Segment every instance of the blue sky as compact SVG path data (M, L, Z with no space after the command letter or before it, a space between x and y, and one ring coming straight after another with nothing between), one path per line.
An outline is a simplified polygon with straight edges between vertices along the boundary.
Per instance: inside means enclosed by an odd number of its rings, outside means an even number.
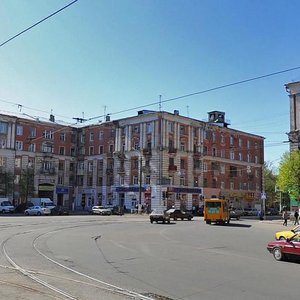
M73 5L10 42L0 47L0 109L9 112L19 112L17 103L23 106L21 112L35 116L48 116L52 110L57 119L73 122L72 117L92 118L109 112L114 119L135 115L138 107L145 104L145 108L159 110L158 104L146 107L147 104L158 102L160 94L162 101L184 95L299 66L299 38L300 19L293 13L300 10L300 1L242 0L101 0L80 0ZM162 104L162 110L173 112L176 108L183 115L202 120L207 118L207 112L214 110L224 111L233 128L266 137L265 144L265 160L277 164L281 156L288 148L286 133L289 129L289 98L284 86L287 82L300 81L300 69L274 76ZM16 34L71 2L54 0L0 0L0 44ZM134 110L124 113L115 114L129 108Z

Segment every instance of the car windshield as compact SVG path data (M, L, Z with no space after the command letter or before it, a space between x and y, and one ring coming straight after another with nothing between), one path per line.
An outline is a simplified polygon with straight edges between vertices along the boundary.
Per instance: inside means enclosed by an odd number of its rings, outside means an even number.
M11 202L7 201L5 201L1 203L3 204L1 205L6 206L12 206Z

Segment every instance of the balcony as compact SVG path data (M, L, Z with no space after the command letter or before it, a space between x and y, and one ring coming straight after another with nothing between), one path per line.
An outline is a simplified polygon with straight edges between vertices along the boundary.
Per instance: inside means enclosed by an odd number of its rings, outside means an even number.
M168 170L174 172L178 171L177 170L177 166L175 165L169 165L169 166Z

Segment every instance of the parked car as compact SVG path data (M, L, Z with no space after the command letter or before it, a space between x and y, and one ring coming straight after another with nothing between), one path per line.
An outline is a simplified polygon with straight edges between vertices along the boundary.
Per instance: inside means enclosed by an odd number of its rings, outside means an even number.
M69 210L62 206L57 206L51 209L51 215L69 215Z
M50 209L46 207L36 206L32 206L30 207L24 211L24 214L28 216L29 215L49 215L51 214L51 210Z
M15 212L15 208L10 201L2 201L0 204L0 212L4 214L5 213L11 213Z
M271 208L267 210L266 214L271 216L275 215L279 215L279 210L278 210L275 208Z
M258 210L255 208L244 208L243 213L244 216L257 216L258 214Z
M274 258L278 261L284 260L287 259L295 259L299 260L300 258L300 234L296 234L286 240L279 240L269 242L267 246L267 250L271 253L273 254Z
M167 209L167 213L171 216L169 217L176 221L178 219L185 220L183 219L192 220L193 216L193 214L188 212L183 211L179 209L172 208L168 210Z
M109 208L107 208L103 206L93 206L91 212L92 214L103 215L112 215L112 210Z
M233 219L239 220L240 218L243 214L243 210L235 208L231 208L230 211L230 218Z
M275 239L278 240L285 240L289 238L290 238L296 234L300 233L300 225L297 225L297 226L290 230L284 231L279 231L275 233Z
M156 223L160 222L165 223L170 223L170 215L166 212L168 211L158 210L153 210L150 214L149 216L150 220L151 223L156 222Z

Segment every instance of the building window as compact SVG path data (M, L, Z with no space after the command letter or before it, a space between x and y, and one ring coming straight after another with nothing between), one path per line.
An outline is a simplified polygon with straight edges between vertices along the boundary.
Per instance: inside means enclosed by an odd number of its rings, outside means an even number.
M217 152L216 148L212 148L212 156L215 156L213 157L217 156Z
M93 162L88 162L88 172L92 172L93 170Z
M45 143L42 144L42 152L47 153L51 153L53 152L53 148L51 144L45 142Z
M168 132L174 132L174 122L170 122L169 120L168 125Z
M221 135L221 143L224 144L225 142L225 137L223 133Z
M59 185L63 185L64 181L63 180L63 176L58 176L58 183Z
M198 187L198 182L199 184L198 180L198 177L194 177L194 187Z
M75 166L73 162L71 162L69 166L69 171L71 171L71 172L75 171Z
M15 160L15 167L17 168L21 168L21 158L20 157L16 157Z
M32 138L36 137L36 128L30 128L29 133L29 137Z
M234 137L232 134L230 137L230 144L231 146L234 145Z
M43 137L46 139L51 139L52 141L53 137L53 132L50 130L45 130L43 133Z
M233 190L234 190L234 182L232 180L230 183L230 189Z
M109 152L112 154L114 151L114 146L115 145L111 144L109 146Z
M103 145L99 146L99 153L100 155L103 154L103 146L101 146Z
M6 139L0 139L0 149L2 149L6 148Z
M243 153L239 152L239 160L242 161L243 159L242 154Z
M258 161L258 156L255 156L255 162L257 165Z
M151 180L150 176L146 176L145 179L145 184L150 185L151 181Z
M23 142L21 141L16 141L16 150L22 151L23 149Z
M203 180L203 187L208 187L208 180L209 179L205 178Z
M249 154L247 154L247 162L251 162L251 155Z
M94 141L94 133L92 131L90 134L90 142Z
M185 144L183 143L180 144L180 149L181 151L185 151Z
M65 147L59 147L59 154L61 155L65 155Z
M147 134L152 133L153 129L152 123L146 123L146 132L149 133Z
M207 146L204 146L203 149L203 155L207 155L208 151L208 150Z
M203 171L206 172L207 172L208 169L207 162L203 162Z
M23 134L23 126L19 125L17 125L16 133L18 136L22 136Z
M212 142L215 143L216 141L216 134L213 130L212 135Z
M236 159L235 158L234 150L231 150L230 153L230 159L232 160Z
M225 188L225 182L221 181L221 185L220 185L222 190L226 189Z
M186 129L184 125L180 125L180 135L185 135L186 131Z
M64 162L63 161L59 161L59 163L58 167L59 171L64 171Z
M0 120L0 133L5 134L7 134L8 128L8 123L4 122L1 122Z
M185 177L181 176L180 179L180 185L183 186L185 185Z
M64 133L60 133L60 141L65 141L66 139L66 134Z
M220 170L221 174L225 174L225 165L223 164L220 165Z
M250 149L251 144L249 140L247 140L247 148Z
M120 176L120 180L119 184L122 185L124 185L125 181L124 176Z
M93 184L93 178L94 177L90 176L88 178L88 186L92 186Z
M89 155L94 155L94 147L92 146L90 147L89 148Z
M221 158L225 158L225 151L226 150L222 149L220 151L220 156Z
M217 181L214 177L212 180L212 188L217 188Z
M72 157L74 157L76 152L75 153L75 148L71 148L71 149L70 153Z
M103 184L103 177L99 176L101 177L98 177L98 186L102 186Z
M104 136L104 132L102 131L100 131L99 134L99 140L102 141Z
M138 183L138 176L133 176L133 183L134 185L138 185L139 181Z
M239 138L239 147L242 147L242 140L243 139Z

